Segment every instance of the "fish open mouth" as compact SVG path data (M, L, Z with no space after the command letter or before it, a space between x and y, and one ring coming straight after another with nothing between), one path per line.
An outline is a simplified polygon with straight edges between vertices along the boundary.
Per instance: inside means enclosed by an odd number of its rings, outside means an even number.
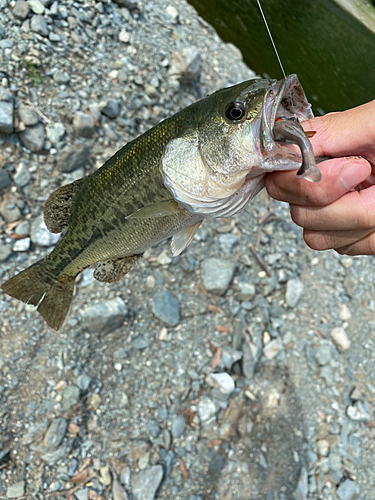
M266 159L272 161L273 165L277 164L277 168L296 168L295 162L301 165L296 175L315 182L320 180L321 175L316 166L312 147L299 122L313 118L313 112L297 76L293 73L283 80L272 83L265 97L262 109L261 125L260 129L262 149ZM296 144L300 150L300 154L291 149L287 144Z

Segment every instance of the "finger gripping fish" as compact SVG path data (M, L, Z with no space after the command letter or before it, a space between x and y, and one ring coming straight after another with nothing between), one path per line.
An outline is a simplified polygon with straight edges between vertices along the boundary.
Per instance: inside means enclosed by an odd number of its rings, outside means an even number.
M44 218L47 228L52 232L58 233L66 229L66 233L49 255L2 284L4 292L24 302L34 305L50 327L58 331L63 323L69 308L76 276L86 268L98 262L93 276L99 281L114 282L122 278L133 266L145 250L153 244L172 236L172 255L179 255L191 241L201 222L206 218L228 217L237 213L264 187L264 179L267 171L299 169L303 158L303 170L298 172L311 180L318 180L320 173L316 166L311 146L301 127L293 125L293 120L302 121L313 117L311 108L296 75L291 75L282 81L260 79L252 80L221 90L195 103L162 122L122 148L99 169L87 177L61 187L51 194L44 207ZM301 151L300 155L283 143L297 143Z

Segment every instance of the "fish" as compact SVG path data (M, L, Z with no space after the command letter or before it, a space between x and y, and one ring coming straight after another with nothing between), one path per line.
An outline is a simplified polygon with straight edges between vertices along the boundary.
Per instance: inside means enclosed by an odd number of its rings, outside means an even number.
M59 188L50 195L45 204L43 213L46 226L51 233L64 233L51 253L2 284L1 288L7 294L23 302L34 305L51 329L59 331L69 310L76 278L83 270L95 264L94 278L102 282L115 283L128 273L148 247L170 237L173 256L179 255L189 244L204 219L232 216L240 211L264 188L266 172L297 169L297 175L314 182L320 179L310 143L300 124L304 120L312 118L313 114L297 75L293 74L281 80L255 79L224 88L189 106L163 121L120 149L97 170L86 177Z

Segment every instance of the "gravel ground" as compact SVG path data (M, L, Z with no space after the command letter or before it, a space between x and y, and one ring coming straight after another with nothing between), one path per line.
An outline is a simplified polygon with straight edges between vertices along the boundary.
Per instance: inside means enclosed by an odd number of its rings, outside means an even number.
M150 249L125 278L112 286L95 281L89 268L79 280L68 319L59 333L52 332L33 308L0 293L0 498L54 499L174 500L371 500L375 492L374 443L375 352L374 347L374 281L370 280L373 257L352 258L311 251L304 245L300 230L291 223L287 205L270 201L263 191L244 212L232 218L205 222L186 252L173 259L168 241ZM181 108L216 89L253 76L234 47L225 45L211 28L182 0L138 2L131 0L22 1L0 0L0 278L1 282L47 254L57 241L42 225L41 213L45 200L54 189L96 169L122 145Z

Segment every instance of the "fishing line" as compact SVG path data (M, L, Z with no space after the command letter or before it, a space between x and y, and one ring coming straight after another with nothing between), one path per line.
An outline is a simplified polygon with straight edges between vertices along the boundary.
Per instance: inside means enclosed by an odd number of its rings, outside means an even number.
M286 79L286 75L280 58L275 44L264 13L260 3L260 0L256 0L263 19L265 25L270 39L274 49L277 58L284 77Z

